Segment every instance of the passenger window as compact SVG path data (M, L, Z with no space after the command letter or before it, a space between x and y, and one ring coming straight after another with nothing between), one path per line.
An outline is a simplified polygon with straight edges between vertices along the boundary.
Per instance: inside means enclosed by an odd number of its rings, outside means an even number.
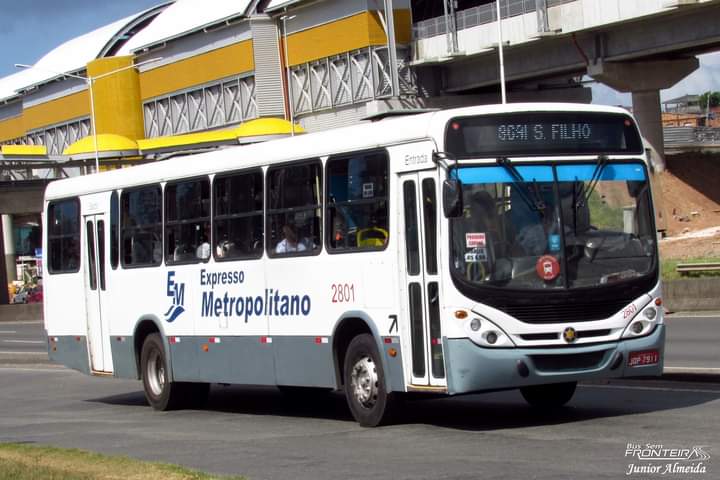
M211 251L210 218L210 187L208 178L166 184L165 190L165 256L166 264L193 263L209 260Z
M388 212L388 158L386 152L374 152L354 155L350 157L330 159L327 164L327 244L330 251L339 252L361 250L375 250L385 248L389 239Z
M213 182L214 214L213 224L215 249L214 253L216 260L260 258L263 252L263 182L262 171L258 171L222 176L216 176Z
M50 203L48 210L47 226L48 256L48 269L50 274L79 272L80 254L80 227L79 204L77 198Z
M322 185L321 166L319 162L281 167L268 170L267 193L268 210L267 215L267 249L269 256L315 254L319 253L321 248L321 238Z
M135 267L159 265L162 263L162 193L159 185L144 187L123 191L121 197L121 223L122 227L121 234L122 261L123 267Z
M113 191L111 195L110 220L110 261L112 269L116 269L119 263L119 201L117 192Z

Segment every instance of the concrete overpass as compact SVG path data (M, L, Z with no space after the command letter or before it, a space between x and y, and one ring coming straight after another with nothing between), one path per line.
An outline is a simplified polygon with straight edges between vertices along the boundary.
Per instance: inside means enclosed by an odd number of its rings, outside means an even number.
M695 55L720 49L720 0L500 0L506 75L509 100L527 97L529 92L539 93L560 88L578 86L577 79L585 74L619 91L632 93L634 113L640 122L644 135L658 152L662 152L663 140L660 113L659 90L670 87L699 67ZM496 6L492 1L458 12L452 12L452 1L448 0L448 15L415 23L413 27L412 64L417 70L420 82L435 95L484 94L491 99L499 100L498 37Z

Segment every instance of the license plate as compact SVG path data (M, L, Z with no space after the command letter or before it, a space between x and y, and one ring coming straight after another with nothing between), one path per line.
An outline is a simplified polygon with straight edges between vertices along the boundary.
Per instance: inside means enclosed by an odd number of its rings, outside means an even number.
M629 356L628 362L628 366L632 367L648 365L653 365L659 363L659 353L656 349L651 351L647 351L631 352Z

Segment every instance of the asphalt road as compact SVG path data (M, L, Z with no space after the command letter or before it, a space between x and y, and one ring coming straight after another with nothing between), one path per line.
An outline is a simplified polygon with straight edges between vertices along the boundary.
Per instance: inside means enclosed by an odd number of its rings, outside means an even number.
M713 368L717 370L715 373L720 375L720 314L698 314L693 316L672 314L666 317L667 329L665 360L665 366L673 368Z
M639 382L581 385L569 407L553 414L541 414L528 407L516 391L444 399L407 402L400 424L374 429L360 428L351 418L341 396L331 395L304 402L283 395L271 388L213 387L208 407L199 411L156 412L146 405L139 382L90 377L64 369L15 367L0 367L0 442L25 442L86 449L108 454L122 454L142 459L175 463L209 472L242 474L251 479L281 479L306 480L386 478L399 479L579 479L617 479L625 476L630 464L647 464L625 454L628 443L661 445L676 448L702 447L712 458L703 464L706 474L663 478L718 478L720 473L720 385L708 383Z
M42 321L27 321L25 322L0 322L0 364L16 364L47 363L47 348L46 337L43 326Z

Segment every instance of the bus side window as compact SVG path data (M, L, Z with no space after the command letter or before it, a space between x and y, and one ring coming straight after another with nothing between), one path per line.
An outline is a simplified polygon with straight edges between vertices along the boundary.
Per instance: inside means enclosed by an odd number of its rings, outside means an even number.
M119 262L119 201L117 192L113 191L111 195L110 218L110 261L112 269L117 269Z
M122 250L121 254L123 267L155 266L162 263L162 194L160 185L153 185L123 191L121 195L121 246Z
M213 220L214 238L214 254L216 260L244 259L261 258L263 251L263 176L260 170L221 176L216 176L213 183L214 216Z
M267 176L267 249L269 256L318 254L322 246L321 236L322 186L322 170L319 160L304 164L283 166L269 169Z
M210 255L210 186L208 177L198 179L169 183L165 186L165 264L192 263L209 260Z
M79 272L80 262L80 207L77 199L70 199L51 203L48 208L47 227L47 240L49 252L48 257L48 270L49 274Z
M327 191L328 205L327 242L329 250L336 253L359 250L375 250L385 248L389 238L387 190L388 186L388 156L384 151L357 153L349 157L329 158L327 165Z

